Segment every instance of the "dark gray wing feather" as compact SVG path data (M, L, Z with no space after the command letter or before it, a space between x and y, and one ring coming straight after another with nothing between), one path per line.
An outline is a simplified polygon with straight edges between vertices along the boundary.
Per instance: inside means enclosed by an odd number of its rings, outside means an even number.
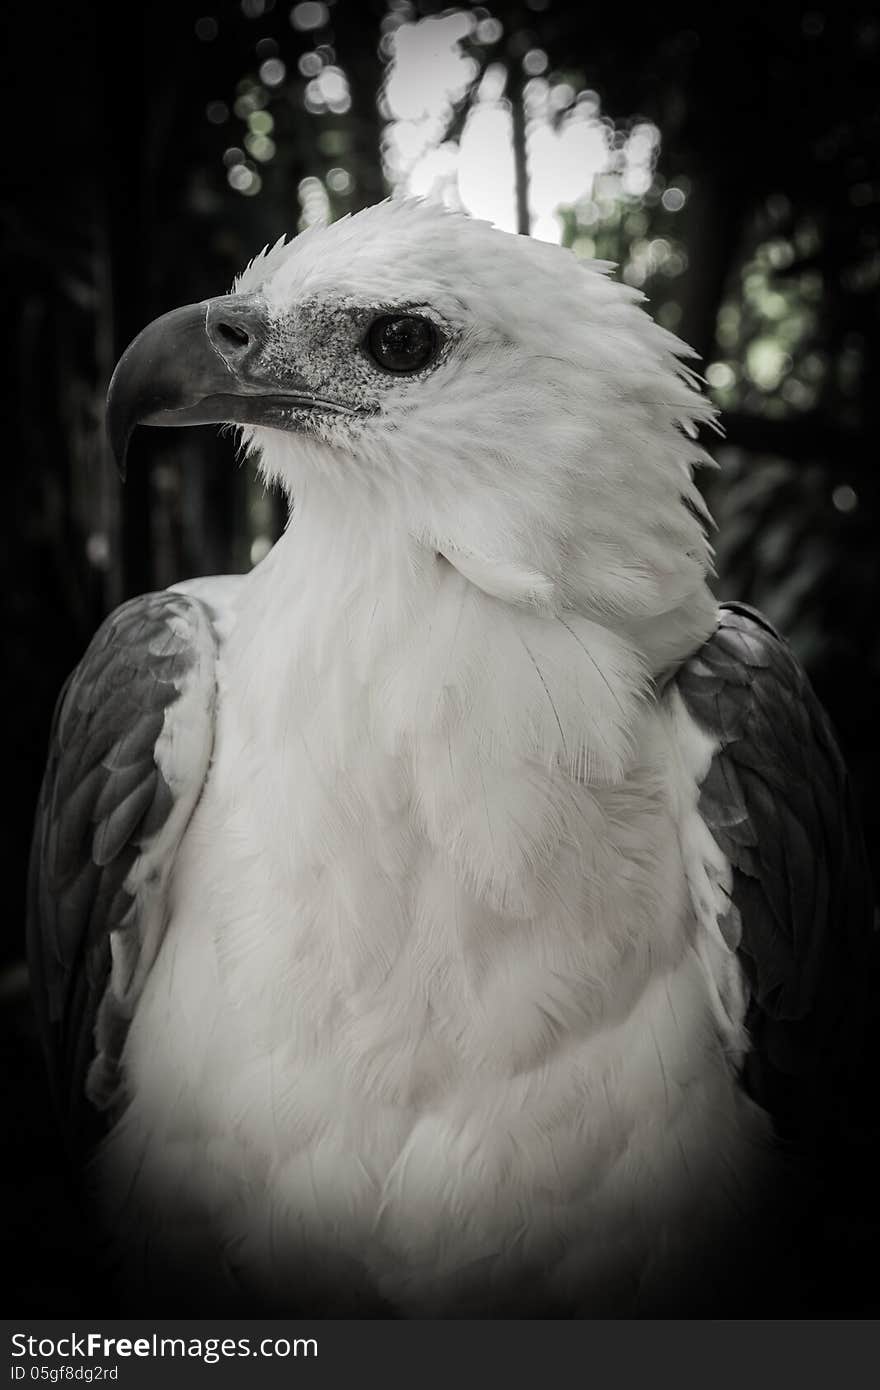
M213 739L215 639L206 607L195 598L169 591L136 598L109 615L63 689L55 710L46 771L36 813L29 872L28 953L34 999L54 1092L66 1133L73 1143L90 1143L107 1121L100 1118L118 1100L120 1055L140 986L162 938L167 883L177 846L202 789Z
M701 789L699 809L732 867L732 897L740 922L739 954L751 996L746 1022L753 1042L742 1077L751 1098L773 1114L780 1132L794 1136L824 1122L848 1086L848 1074L858 1065L865 1019L865 990L872 947L873 900L865 847L851 782L828 720L806 676L787 644L760 614L741 604L724 604L715 633L676 675L676 685L694 719L717 740L717 751Z

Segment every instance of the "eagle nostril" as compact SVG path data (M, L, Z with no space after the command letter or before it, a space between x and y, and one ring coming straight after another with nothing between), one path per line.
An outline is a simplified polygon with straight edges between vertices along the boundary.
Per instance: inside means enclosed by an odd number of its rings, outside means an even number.
M214 325L214 333L230 346L243 348L249 346L250 338L246 330L231 323L220 321Z

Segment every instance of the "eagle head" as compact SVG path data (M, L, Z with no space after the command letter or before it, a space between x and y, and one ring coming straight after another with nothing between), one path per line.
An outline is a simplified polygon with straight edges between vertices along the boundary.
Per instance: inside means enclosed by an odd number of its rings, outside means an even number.
M695 441L697 425L715 415L681 358L694 354L640 308L641 293L608 277L609 263L580 261L567 249L495 230L490 225L416 200L391 200L262 251L237 279L233 293L173 311L149 326L126 350L113 376L108 401L109 434L120 465L135 424L236 423L267 481L279 483L303 510L311 497L323 496L339 517L361 517L376 531L409 535L443 555L477 585L508 601L552 608L573 604L637 635L662 617L687 610L700 628L708 612L705 579L711 556L703 528L707 515L691 472L709 457Z

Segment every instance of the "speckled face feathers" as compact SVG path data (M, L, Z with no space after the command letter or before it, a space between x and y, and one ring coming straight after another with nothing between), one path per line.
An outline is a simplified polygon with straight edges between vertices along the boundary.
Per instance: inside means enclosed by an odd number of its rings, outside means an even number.
M243 432L267 479L280 482L301 508L318 493L342 515L361 510L382 531L419 537L492 595L550 611L573 603L628 631L674 612L701 592L711 556L699 518L706 512L691 477L693 466L711 461L694 439L697 423L713 420L714 409L698 392L694 375L679 361L691 351L639 308L640 293L609 278L609 264L580 262L567 250L494 230L487 224L414 201L390 201L266 251L251 263L234 288L264 300L274 327L270 347L280 373L288 366L359 414L342 416L315 414L300 436L256 427ZM375 316L396 311L425 315L440 333L441 351L424 370L402 375L381 370L368 353L364 339Z

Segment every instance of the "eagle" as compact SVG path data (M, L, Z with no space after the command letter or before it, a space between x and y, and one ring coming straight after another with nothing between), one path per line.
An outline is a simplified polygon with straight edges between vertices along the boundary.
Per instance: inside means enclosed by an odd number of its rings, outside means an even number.
M416 200L396 199L264 249L224 295L171 311L144 329L121 357L108 391L108 431L121 470L134 426L233 424L266 484L283 490L290 520L268 556L247 574L189 580L124 603L102 625L59 697L34 832L29 881L28 961L55 1100L129 1308L248 1309L398 1317L690 1313L747 1260L743 1231L768 1230L838 1110L858 1047L871 892L853 790L828 720L792 650L759 612L713 598L709 513L694 480L716 412L687 361L696 354L645 312L642 293L611 277L613 267Z

